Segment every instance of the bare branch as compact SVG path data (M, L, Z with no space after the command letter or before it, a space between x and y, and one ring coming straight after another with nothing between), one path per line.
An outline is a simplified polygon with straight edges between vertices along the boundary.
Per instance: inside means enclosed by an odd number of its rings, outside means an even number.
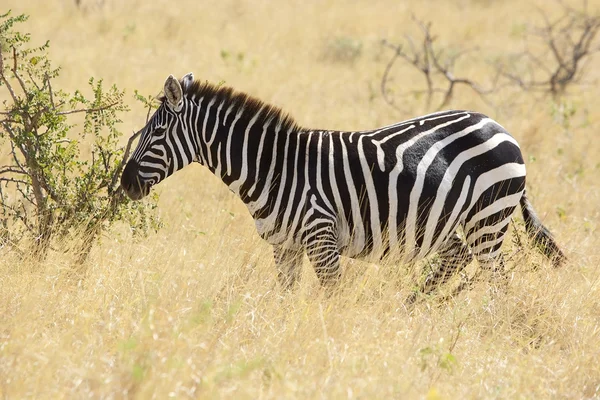
M29 70L28 72L27 70L27 75L29 76L30 80L31 83L35 86L38 91L42 91L43 89L43 88L39 86L34 77Z
M0 181L3 182L18 183L27 185L29 183L20 179L8 177L0 177Z
M13 53L13 66L12 71L15 77L19 83L23 91L23 93L27 93L27 88L24 82L20 76L18 72L18 64L17 51L15 47L12 47Z
M18 98L15 93L12 87L12 86L6 77L4 73L4 56L2 52L1 45L0 48L0 78L2 81L6 86L11 96L11 97L15 103L18 103Z
M3 202L4 209L10 211L14 217L18 218L22 222L24 227L32 234L37 235L32 225L29 221L29 216L26 208L23 203L19 203L20 208L16 206L8 204L5 202ZM1 189L0 192L1 194Z
M5 166L0 168L0 175L2 175L8 173L13 173L17 174L28 175L23 169L18 167L12 166Z
M16 184L16 188L19 193L21 194L21 198L25 201L32 205L35 209L36 205L35 202L34 202L32 197L25 192L22 187L21 184Z
M17 155L15 147L13 140L10 141L11 149L11 153L14 162L18 168L24 171L26 171L26 170L21 163Z
M140 130L134 133L128 140L125 151L123 156L122 163L125 163L129 157L130 150L133 142L137 137L141 135L143 129L140 129Z
M148 110L146 118L146 124L148 123L152 109L151 105L150 107L149 105Z
M499 77L498 73L494 80L494 86L490 89L483 89L476 81L463 77L457 78L453 72L457 60L476 49L467 49L461 50L449 56L445 56L443 50L437 50L435 44L436 37L431 34L431 23L424 23L413 15L412 19L420 29L422 36L419 47L415 46L415 42L409 35L406 39L409 45L409 51L405 52L402 46L390 44L386 39L381 43L395 52L385 68L381 83L381 90L384 100L393 107L397 109L394 100L387 89L390 79L391 69L399 58L419 71L425 79L426 89L404 92L402 96L411 95L426 94L426 108L430 108L435 94L441 94L442 100L436 109L439 110L447 106L452 100L455 89L458 85L466 86L476 93L487 104L493 106L486 96L495 90ZM440 76L446 83L440 82Z
M51 81L47 73L46 73L44 79L45 77L45 84L47 84L48 88L49 98L50 96L50 101L52 108L55 112L56 108L56 106L54 101L54 97L53 90L51 85Z
M0 211L3 216L2 221L1 219L1 224L5 229L7 226L6 208L2 207L1 209L0 207ZM0 186L0 200L1 204L6 205L7 203L2 187L1 183Z
M110 169L110 158L111 160L110 154L106 155L104 149L102 149L99 145L100 155L102 159L102 163L105 171L108 172Z
M396 106L393 98L388 96L388 91L386 87L389 78L389 74L392 67L397 59L400 55L400 48L399 46L394 55L390 60L386 66L380 85L380 90L384 101L397 110L403 111ZM384 39L383 44L392 47L394 47L390 45Z
M122 159L117 168L116 168L111 180L111 188L114 188L129 157L130 152L133 142L137 137L141 135L143 128L133 134L128 140ZM121 189L119 187L117 190Z
M18 158L15 152L14 153L15 148L14 143L16 143L16 137L15 133L7 122L3 122L2 125L5 130L5 131L9 133L10 141L12 149L11 153L12 153L14 159L18 164ZM29 155L26 149L20 144L17 145L22 154L25 158Z
M600 47L592 46L600 29L600 15L590 15L587 10L587 2L583 1L583 10L579 11L557 0L563 9L563 14L552 22L543 10L538 10L543 22L541 26L533 27L526 39L526 52L517 55L517 60L521 59L527 64L528 76L524 77L515 71L508 71L501 67L503 77L513 84L527 91L534 91L547 92L556 97L565 93L568 87L579 82L582 78L582 71L593 54L600 52ZM546 50L537 53L529 49L531 38L541 41Z
M58 115L66 115L78 113L90 113L97 112L112 108L120 102L116 101L112 103L101 107L93 108L81 109L71 110L59 112L55 113Z

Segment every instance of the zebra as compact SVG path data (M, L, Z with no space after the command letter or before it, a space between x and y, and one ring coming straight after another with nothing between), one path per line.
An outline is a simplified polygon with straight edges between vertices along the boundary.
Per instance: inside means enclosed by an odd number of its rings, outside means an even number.
M566 259L549 231L540 221L527 197L525 188L526 168L518 143L500 124L480 113L458 110L438 112L373 130L348 132L303 128L280 109L234 89L196 80L191 72L178 81L172 74L166 79L159 107L142 130L139 142L122 172L121 185L130 199L139 200L148 194L153 186L194 161L202 164L239 196L253 217L258 234L272 246L280 284L289 289L298 280L304 253L308 257L323 287L335 286L341 277L340 256L377 261L383 260L409 266L433 253L439 254L440 266L427 276L421 291L427 293L445 282L475 258L483 269L503 269L501 247L514 211L520 203L527 233L540 250L558 266Z

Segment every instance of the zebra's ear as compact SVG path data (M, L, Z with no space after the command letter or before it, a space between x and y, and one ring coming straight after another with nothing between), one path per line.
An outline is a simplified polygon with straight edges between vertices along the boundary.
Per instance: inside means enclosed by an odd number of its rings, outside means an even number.
M187 91L190 86L193 82L194 80L194 76L192 72L191 72L187 74L182 78L183 86L183 90L186 91Z
M164 87L164 93L170 105L174 107L178 107L182 99L183 95L183 91L181 86L178 80L173 77L173 75L169 75L169 76L165 82Z

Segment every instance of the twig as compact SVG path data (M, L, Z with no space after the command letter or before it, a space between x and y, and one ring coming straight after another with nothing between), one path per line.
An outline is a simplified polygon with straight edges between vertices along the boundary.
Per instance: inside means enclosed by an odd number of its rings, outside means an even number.
M2 185L0 185L0 201L3 205L7 203L2 189ZM4 207L3 206L0 210L2 213L2 215L6 215L6 211ZM3 221L3 225L6 226L6 217Z
M48 90L50 99L50 102L54 111L56 110L56 107L54 101L53 89L52 88L50 79L47 73L45 73L45 82L48 86Z
M12 173L26 175L28 174L21 168L20 168L13 166L5 166L0 168L0 175L7 173Z
M13 89L11 84L9 82L4 73L4 56L2 52L1 45L0 48L0 78L2 81L6 86L11 96L11 97L15 103L18 103L18 98L15 93Z
M0 177L0 181L5 182L18 183L27 185L29 183L20 179L8 177Z
M57 112L56 115L66 115L85 112L86 113L90 113L97 112L112 108L113 107L118 104L118 101L116 101L112 103L101 107L94 108L80 109Z
M398 50L397 50L386 66L380 85L380 90L383 97L386 102L395 109L402 112L403 110L399 109L395 104L394 99L387 96L388 92L386 89L386 85L388 81L390 71L395 62L400 55ZM383 44L390 46L384 39Z
M26 171L26 170L23 166L19 160L15 150L14 140L13 142L12 137L14 136L11 136L10 144L11 146L11 154L13 158L13 160L17 166L19 168L24 171Z
M16 188L19 193L21 194L22 198L23 199L29 203L34 207L37 207L31 196L26 194L23 190L20 184L16 184Z
M98 146L99 152L100 150L100 155L102 159L103 166L105 171L108 172L110 169L110 154L108 155L108 159L104 151L101 146Z
M28 72L27 70L27 75L29 76L30 80L31 83L35 86L38 91L42 91L43 89L43 88L39 86L34 77L29 70Z
M15 47L12 47L13 53L13 67L12 71L15 77L19 83L23 91L23 93L27 93L27 88L24 82L18 73L17 55L17 51Z
M151 105L150 107L149 105L148 110L146 118L146 124L148 123L152 109Z
M143 132L143 128L133 134L128 140L123 157L121 161L115 171L111 180L111 188L114 188L117 181L122 171L125 164L129 157L129 155L133 141ZM120 187L115 190L119 191Z
M16 163L21 167L22 167L18 161L18 157L17 157L15 152L14 151L15 148L14 143L18 141L16 141L16 136L14 132L8 123L3 122L2 125L3 127L9 134L11 146L12 147L11 152ZM27 158L28 154L27 150L21 145L23 144L17 144L18 147L21 152L25 158Z
M456 335L454 335L453 340L448 349L448 353L452 353L459 339L461 332L463 325L464 327L465 322L464 320L460 322L456 328Z

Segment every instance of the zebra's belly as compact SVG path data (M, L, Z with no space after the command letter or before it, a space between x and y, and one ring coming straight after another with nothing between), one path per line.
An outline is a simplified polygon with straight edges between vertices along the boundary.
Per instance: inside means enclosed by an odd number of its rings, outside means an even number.
M283 226L277 229L273 221L265 219L255 219L255 226L258 234L266 241L270 244L276 246L282 246L291 249L298 249L302 247L302 231L295 235L291 234L293 230L291 226Z
M422 248L415 242L412 246L407 246L403 238L399 238L395 241L383 240L380 246L373 246L373 238L366 236L366 243L361 244L351 239L345 244L340 244L340 255L350 258L368 262L377 263L383 261L392 264L411 263L427 257L432 254L438 251L441 246L455 231L452 231L438 242L429 246L428 248ZM397 229L402 232L402 226Z

